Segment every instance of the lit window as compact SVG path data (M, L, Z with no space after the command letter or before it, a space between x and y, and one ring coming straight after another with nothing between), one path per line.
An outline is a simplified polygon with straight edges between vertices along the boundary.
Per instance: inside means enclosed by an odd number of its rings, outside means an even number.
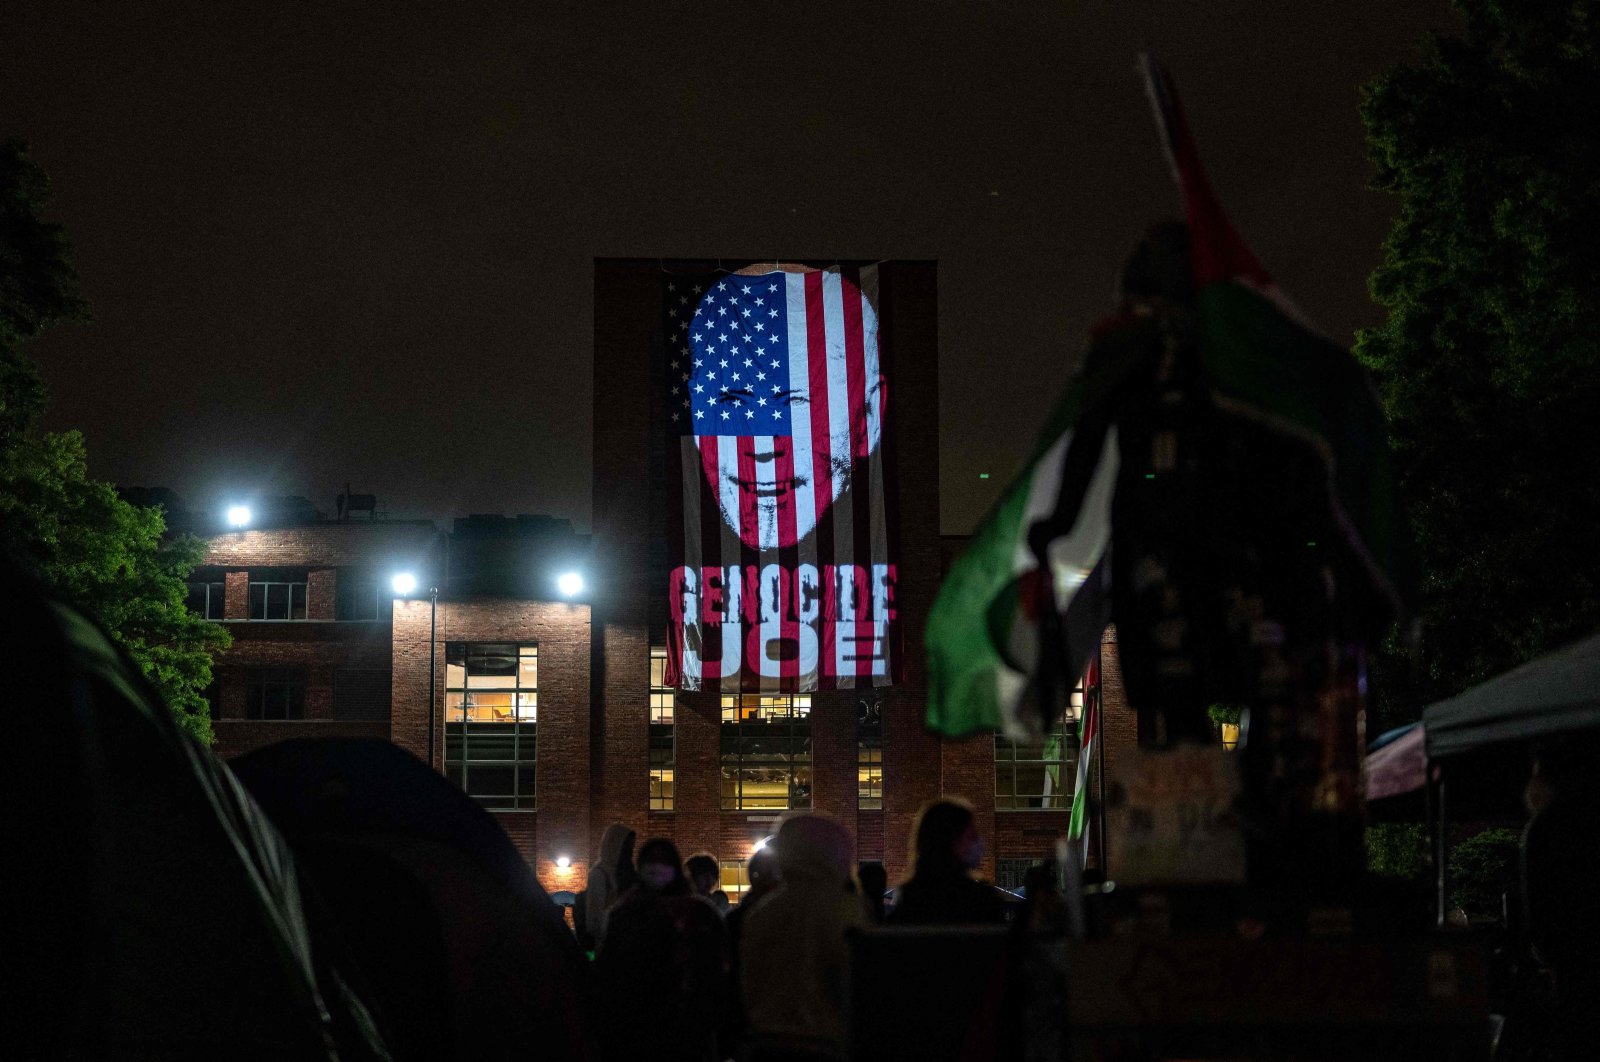
M731 904L738 905L749 886L746 870L747 860L723 859L719 861L720 878L719 883L721 888L727 895Z
M224 618L225 583L220 580L191 581L187 585L186 607L194 614L209 620L220 620Z
M536 808L537 714L537 647L505 643L453 643L446 645L445 762L447 775L486 808L529 810Z
M882 761L883 747L881 702L864 698L857 701L858 797L858 807L862 809L881 809L883 805L883 774Z
M721 757L721 806L723 810L806 808L811 806L811 760L810 695L779 696L740 694L722 696Z
M292 573L277 571L259 571L250 573L249 594L249 617L253 620L305 620L307 616L307 580L304 572Z
M306 673L303 669L285 668L255 668L246 672L246 718L260 720L297 720L304 717Z
M650 783L649 804L650 810L673 811L673 794L675 751L674 723L676 690L666 684L666 649L652 649L650 661L649 722Z
M1015 742L998 734L995 738L996 784L996 809L1061 809L1070 807L1075 783L1078 752L1077 724L1083 705L1083 689L1081 683L1072 693L1067 706L1040 742Z

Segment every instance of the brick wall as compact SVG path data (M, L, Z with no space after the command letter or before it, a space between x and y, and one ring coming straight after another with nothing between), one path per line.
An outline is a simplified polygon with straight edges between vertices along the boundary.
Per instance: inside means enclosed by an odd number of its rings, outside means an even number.
M390 626L383 621L334 621L340 568L359 568L381 573L401 569L423 570L436 536L433 524L424 521L342 523L224 533L210 538L203 566L221 569L225 586L224 617L235 644L218 655L214 671L219 690L216 752L229 758L273 742L305 735L388 737L388 725L335 720L334 677L339 668L389 669L391 661ZM252 621L249 617L250 571L264 568L302 569L307 573L307 618L302 621ZM303 720L247 720L247 671L257 668L301 669L307 677Z
M588 604L487 598L438 601L432 659L435 665L433 766L443 770L446 645L453 643L504 641L539 646L537 812L496 812L497 818L549 889L575 888L591 851L590 637L591 611ZM393 677L392 740L421 758L428 758L428 712L430 604L426 601L398 602L394 611L392 662ZM581 870L560 875L553 860L566 854Z

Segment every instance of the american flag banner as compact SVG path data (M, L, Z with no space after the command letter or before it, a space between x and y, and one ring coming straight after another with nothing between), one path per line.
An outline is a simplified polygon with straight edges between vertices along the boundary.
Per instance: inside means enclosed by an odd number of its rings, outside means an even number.
M896 572L884 446L889 396L879 347L877 266L753 274L667 275L663 283L663 392L668 448L673 545L667 683L681 689L779 693L889 685L899 675L900 642L895 603Z

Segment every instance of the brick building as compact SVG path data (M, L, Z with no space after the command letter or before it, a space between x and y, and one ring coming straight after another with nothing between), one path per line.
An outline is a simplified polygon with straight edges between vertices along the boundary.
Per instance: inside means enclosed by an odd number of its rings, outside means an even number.
M644 836L671 836L685 855L705 849L720 856L729 892L742 888L744 862L787 806L808 806L831 814L853 832L861 860L882 860L892 881L906 871L907 836L917 808L945 793L971 800L990 845L986 874L1015 885L1027 864L1049 856L1066 825L1076 767L1074 720L1064 719L1056 742L1028 748L989 735L944 742L924 730L923 624L957 541L939 536L936 275L931 263L883 265L879 333L895 347L894 416L885 446L896 453L899 578L896 594L908 649L904 682L877 690L826 690L787 698L680 693L662 685L668 583L660 400L647 357L660 314L660 262L601 260L595 270L594 532L592 541L547 518L468 517L442 536L427 522L302 517L286 527L217 534L191 600L232 629L236 644L219 660L216 708L219 752L230 756L289 735L332 734L387 737L445 772L493 812L551 890L579 889L605 824L620 819ZM1134 741L1133 718L1125 709L1114 641L1102 651L1107 766ZM419 587L405 598L386 593L390 573L415 571ZM583 572L589 585L568 597L555 582L566 571ZM761 754L750 754L752 730L761 733Z

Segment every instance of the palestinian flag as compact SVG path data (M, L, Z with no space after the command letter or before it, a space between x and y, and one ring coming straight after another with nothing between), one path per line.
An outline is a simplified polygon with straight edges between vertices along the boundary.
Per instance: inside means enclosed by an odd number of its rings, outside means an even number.
M1089 799L1089 779L1094 748L1099 738L1101 718L1100 676L1098 662L1091 662L1084 680L1084 701L1079 723L1079 752L1077 761L1075 789L1067 834L1068 841L1081 842L1085 839Z
M1010 484L947 576L928 622L929 690L927 726L949 737L998 728L1016 739L1038 739L1072 684L1055 678L1080 675L1110 618L1111 507L1119 468L1115 396L1121 384L1159 357L1172 335L1159 312L1135 305L1097 328L1080 372L1057 404L1021 476ZM1329 511L1377 594L1397 616L1407 568L1382 413L1365 374L1348 352L1315 332L1281 294L1226 217L1203 171L1168 73L1146 54L1141 60L1161 137L1183 197L1193 295L1191 335L1211 398L1220 409L1311 445L1326 469Z

